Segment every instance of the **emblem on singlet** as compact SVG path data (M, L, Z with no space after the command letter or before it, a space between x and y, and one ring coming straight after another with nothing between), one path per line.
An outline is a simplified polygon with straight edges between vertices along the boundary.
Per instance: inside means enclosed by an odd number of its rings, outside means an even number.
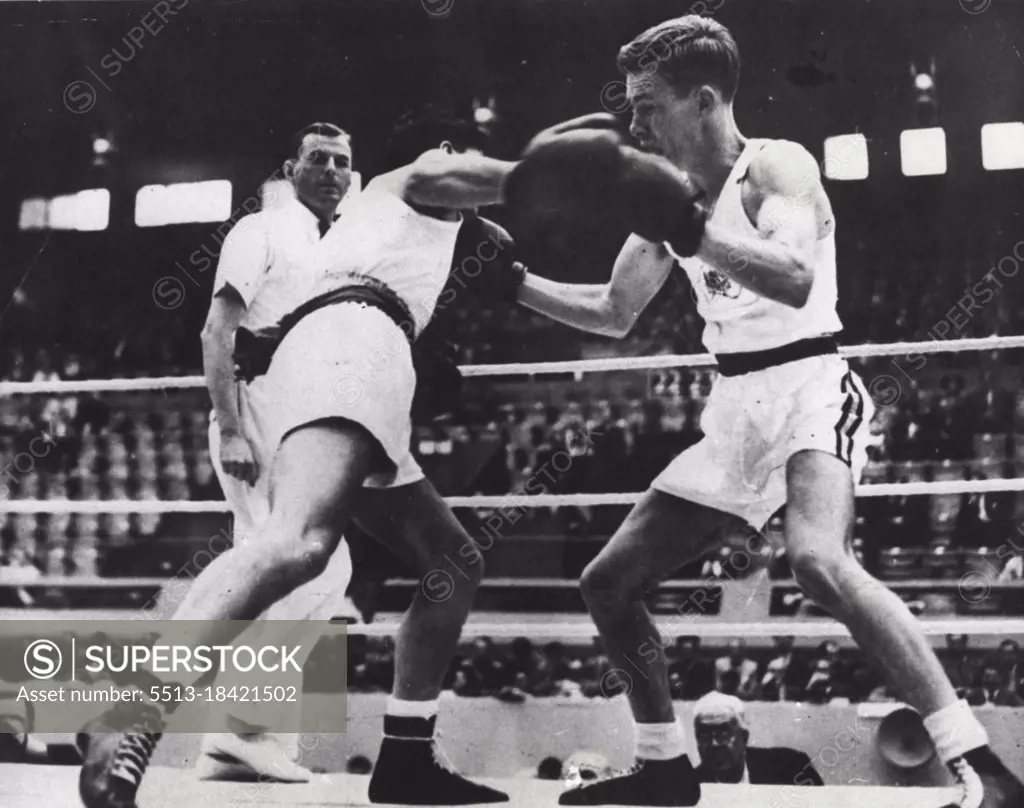
M720 296L725 298L734 299L738 297L740 293L740 287L724 275L715 270L706 270L703 274L704 282L710 298L713 299Z

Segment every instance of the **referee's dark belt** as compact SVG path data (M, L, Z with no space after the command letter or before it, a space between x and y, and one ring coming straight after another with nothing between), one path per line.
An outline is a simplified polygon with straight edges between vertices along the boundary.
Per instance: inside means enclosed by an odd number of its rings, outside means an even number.
M248 382L266 373L277 348L286 336L301 320L314 312L332 305L349 302L357 302L380 310L386 314L404 334L411 345L415 334L415 324L410 311L400 297L384 284L377 286L348 286L322 294L308 301L281 320L278 328L256 333L244 328L236 329L234 359L236 370L236 378Z
M716 354L719 374L726 377L733 377L751 373L803 359L821 355L838 354L838 345L834 336L824 336L800 340L777 348L761 351L751 352Z

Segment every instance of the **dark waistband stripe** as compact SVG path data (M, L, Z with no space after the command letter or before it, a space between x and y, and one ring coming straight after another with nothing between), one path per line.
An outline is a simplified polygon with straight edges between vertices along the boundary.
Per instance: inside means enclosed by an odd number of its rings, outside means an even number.
M281 320L278 327L255 334L242 327L236 331L234 354L236 378L248 382L267 373L275 352L288 333L304 318L323 308L342 303L353 302L378 309L387 315L403 333L411 347L416 337L415 322L407 305L390 287L375 278L373 284L346 286L318 296L307 302Z
M288 332L304 318L325 307L348 302L356 302L379 309L386 314L405 335L411 345L416 335L415 321L408 306L388 285L377 279L359 275L359 285L346 286L320 295L308 301L281 320L280 339L284 339Z
M823 355L838 354L838 345L834 336L824 336L801 340L776 348L763 351L720 354L716 355L719 373L726 377L733 377L747 374L807 358Z

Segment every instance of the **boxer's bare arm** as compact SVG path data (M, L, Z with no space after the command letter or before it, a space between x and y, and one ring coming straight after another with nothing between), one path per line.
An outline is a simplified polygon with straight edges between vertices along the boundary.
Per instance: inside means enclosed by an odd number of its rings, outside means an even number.
M413 163L376 178L373 183L394 193L409 203L422 206L460 210L499 204L503 201L503 187L506 178L516 163L500 160L473 153L451 153L438 148L425 153Z
M518 301L525 306L564 324L586 331L621 339L629 333L640 314L663 286L673 267L674 261L665 248L631 235L617 257L610 281L604 284L583 284L561 283L529 274L519 291Z
M750 189L746 206L761 238L751 238L724 231L709 222L697 256L717 268L738 284L773 300L799 309L806 303L814 280L813 255L816 241L825 236L834 225L830 205L821 183L817 165L812 156L798 144L781 141L769 145L751 164L749 177Z

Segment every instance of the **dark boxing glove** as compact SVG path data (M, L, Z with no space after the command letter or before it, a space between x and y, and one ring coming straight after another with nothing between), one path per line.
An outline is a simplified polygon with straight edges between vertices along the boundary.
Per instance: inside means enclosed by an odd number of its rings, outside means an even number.
M522 153L522 157L526 157L536 148L547 144L568 133L577 131L594 133L604 131L618 136L620 140L625 136L623 122L615 116L609 113L592 113L557 124L542 131L533 137Z
M688 175L676 168L666 158L645 153L629 147L623 147L623 167L620 177L622 218L629 224L631 231L649 241L656 243L667 242L674 252L681 257L692 256L698 251L707 220L707 210L700 202L706 194L691 181Z
M466 214L456 240L449 280L441 299L450 298L452 291L457 296L462 288L469 290L472 295L485 299L514 303L519 289L527 274L525 268L517 258L515 242L505 229L493 222L475 214Z
M458 365L458 353L455 345L443 336L441 331L431 323L412 346L412 359L417 379L411 411L414 424L428 423L446 415L456 415L460 411L464 380Z
M625 145L621 137L605 120L605 115L585 117L547 130L533 139L506 181L505 199L515 218L526 228L541 228L545 218L568 214L584 215L610 212L633 232L654 243L668 242L678 256L688 256L696 253L704 231L707 211L698 203L703 194L686 175L662 157L644 153ZM588 119L601 124L600 129L586 126Z
M543 220L567 215L586 215L593 206L613 193L616 178L622 167L621 138L617 133L607 130L578 129L556 135L541 133L528 145L521 160L509 174L504 185L505 204L513 214L517 224L532 229L539 228Z

